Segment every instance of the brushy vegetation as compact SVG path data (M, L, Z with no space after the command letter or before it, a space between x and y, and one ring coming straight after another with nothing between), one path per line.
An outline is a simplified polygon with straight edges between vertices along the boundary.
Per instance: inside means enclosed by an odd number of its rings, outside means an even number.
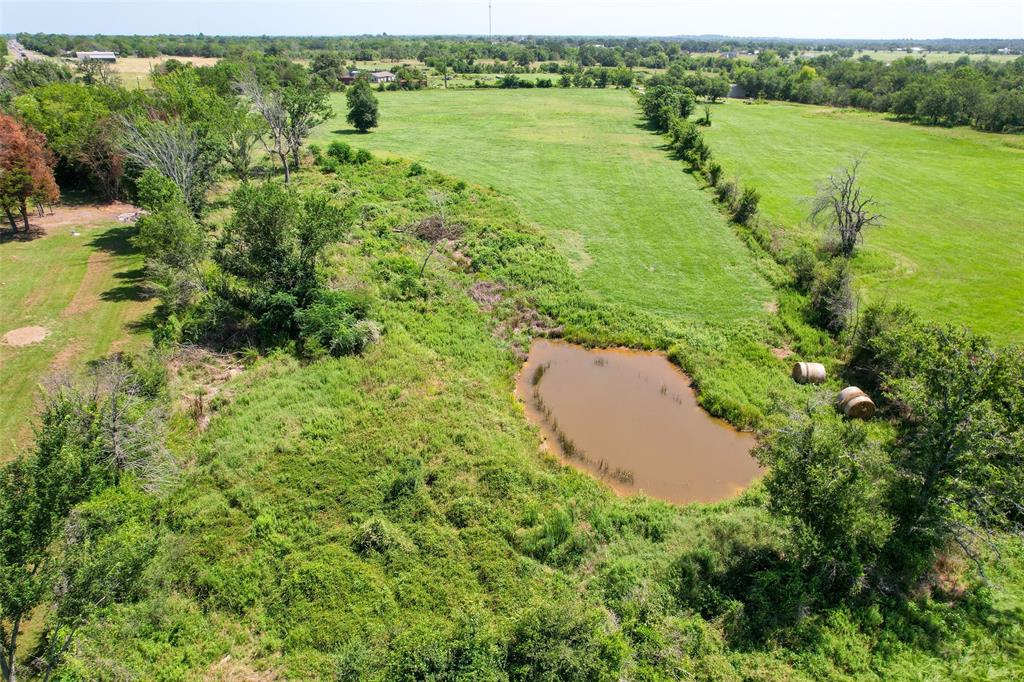
M303 191L326 191L355 217L350 236L330 248L325 272L330 290L359 290L383 328L382 338L362 354L302 363L290 354L272 352L231 382L227 397L214 401L208 430L178 418L169 443L186 468L169 497L133 501L132 492L99 494L120 510L118 525L142 523L146 563L120 595L77 632L61 672L67 680L126 674L171 679L270 672L289 678L382 679L779 679L972 675L980 661L1011 676L1021 673L1021 605L1016 599L1024 572L1020 546L1007 545L1002 562L989 564L1000 589L982 587L957 568L924 582L912 595L866 601L814 602L803 570L783 558L792 537L770 513L760 487L727 504L679 508L641 497L625 500L543 453L510 392L522 345L538 328L563 326L566 336L605 343L649 340L666 333L651 317L599 302L580 288L568 264L506 199L430 172L412 174L408 163L373 161L342 166L335 175L304 170L292 180ZM406 228L434 214L436 192L448 196L449 218L466 227L457 250L447 248L417 277L421 257L431 246ZM480 281L499 286L500 297L473 299Z

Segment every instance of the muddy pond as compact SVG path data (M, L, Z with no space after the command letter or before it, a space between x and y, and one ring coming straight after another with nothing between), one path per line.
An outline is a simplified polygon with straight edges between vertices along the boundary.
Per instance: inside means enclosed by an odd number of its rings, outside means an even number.
M525 405L527 416L540 427L551 449L568 463L596 477L621 494L641 493L675 503L722 501L736 495L763 473L750 453L756 442L752 434L737 431L725 422L711 417L698 405L687 376L660 354L619 349L589 349L568 343L536 339L517 379L517 394Z

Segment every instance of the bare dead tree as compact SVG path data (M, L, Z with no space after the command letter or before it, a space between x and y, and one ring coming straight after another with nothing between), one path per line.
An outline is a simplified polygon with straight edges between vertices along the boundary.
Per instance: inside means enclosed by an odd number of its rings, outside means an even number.
M875 212L878 204L873 198L864 195L858 177L861 158L856 158L849 166L836 170L820 188L813 201L810 217L815 224L824 225L827 230L838 235L840 252L847 257L853 254L857 242L863 240L862 232L865 227L881 225L884 219L882 214Z
M131 370L117 354L98 363L93 371L94 383L93 391L100 398L99 403L102 407L101 428L103 449L114 471L135 473L146 491L153 492L164 486L176 474L176 467L165 445L166 411L162 406L144 398L140 387Z
M211 151L198 130L179 120L141 122L123 116L120 120L123 130L123 142L127 160L143 168L154 168L169 178L179 187L187 204L196 212L202 206L207 190L213 182L214 171L219 160L218 156Z
M414 233L417 237L429 243L430 247L422 263L419 274L422 275L430 258L441 244L451 240L458 239L464 231L464 227L459 224L453 224L448 221L447 210L448 196L440 192L432 191L430 195L430 200L435 210L434 215L427 217L415 226Z
M249 76L236 83L237 88L250 104L253 110L263 118L267 125L267 134L260 139L267 153L281 161L286 183L290 183L289 157L289 116L280 93L259 84L255 77Z

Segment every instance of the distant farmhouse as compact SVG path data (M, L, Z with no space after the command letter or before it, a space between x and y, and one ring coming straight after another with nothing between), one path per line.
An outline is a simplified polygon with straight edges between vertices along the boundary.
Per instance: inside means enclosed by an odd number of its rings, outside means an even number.
M96 61L113 63L117 61L117 57L116 53L109 51L75 51L75 59L80 62L91 61Z
M367 80L372 83L387 83L394 82L396 78L395 74L389 71L379 71L366 74ZM341 76L342 83L347 85L350 84L363 75L362 71L355 69L349 71L347 76Z

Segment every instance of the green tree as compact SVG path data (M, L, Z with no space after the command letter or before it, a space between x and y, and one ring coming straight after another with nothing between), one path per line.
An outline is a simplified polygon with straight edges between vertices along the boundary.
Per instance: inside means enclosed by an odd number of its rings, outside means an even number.
M206 232L189 210L177 186L154 169L147 169L138 180L138 203L148 212L135 223L137 232L131 242L142 251L146 258L147 278L161 300L163 315L175 314L188 306L205 290L203 268L210 250Z
M798 555L824 592L840 596L856 589L876 563L893 529L894 521L886 509L887 491L884 482L889 480L889 465L884 451L862 423L843 420L829 407L794 416L786 426L770 435L756 453L759 460L769 471L764 483L770 496L770 509L790 522Z
M1018 349L994 349L987 340L961 328L927 324L903 325L884 332L871 341L872 353L887 358L888 368L882 375L885 397L905 415L893 453L896 477L892 506L897 525L890 554L905 579L912 580L933 563L935 554L952 541L980 565L978 546L993 541L997 532L1020 529L1020 492L1024 487L1024 356Z
M670 85L654 85L646 90L639 100L640 105L645 117L658 131L667 132L671 121L676 117L686 119L693 111L696 101L693 91L685 87Z
M274 183L242 186L231 195L234 213L225 230L215 258L233 281L226 295L239 311L254 322L255 328L265 342L272 343L295 336L298 330L295 311L308 307L316 298L323 279L318 269L325 247L343 235L347 224L342 212L322 194L300 195Z
M120 134L113 112L124 112L136 105L137 97L119 89L98 86L88 87L79 83L59 82L31 90L14 101L15 110L21 118L46 136L48 146L55 152L61 163L62 177L71 176L71 183L89 184L106 198L113 200L119 196L124 168L124 157L118 138Z
M300 164L300 152L302 145L312 129L332 114L332 110L328 100L326 88L313 83L292 85L282 89L281 101L286 114L285 139L287 147L292 156L294 167L298 168Z
M66 381L55 386L45 395L34 450L0 469L0 670L8 682L17 679L19 637L25 620L49 595L57 602L57 620L72 614L78 623L86 610L72 601L82 598L81 587L92 593L112 587L106 581L83 574L79 561L107 562L112 556L92 556L92 551L74 558L61 551L58 540L70 527L67 520L73 509L99 491L121 482L142 481L155 487L167 482L174 469L163 448L162 413L157 398L163 390L163 375L146 364L115 355L94 366L87 384ZM54 652L67 649L62 643ZM70 573L78 576L67 582Z
M346 97L349 109L346 120L358 130L365 133L378 125L379 116L377 99L372 92L368 83L365 79L359 78L347 92Z

